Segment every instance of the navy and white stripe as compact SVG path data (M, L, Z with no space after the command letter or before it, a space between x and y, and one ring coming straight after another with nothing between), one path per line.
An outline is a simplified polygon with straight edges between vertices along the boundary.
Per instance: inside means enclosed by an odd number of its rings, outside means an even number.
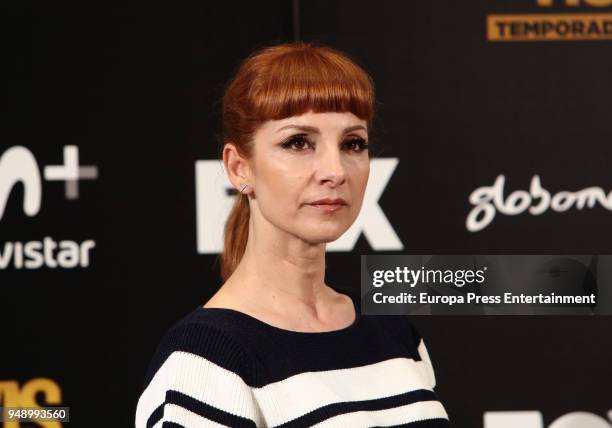
M318 333L301 333L279 329L240 312L224 309L206 309L198 307L167 331L150 364L136 411L135 428L204 427L374 427L448 427L448 416L434 390L436 383L434 372L425 344L404 316L359 316L354 324L342 330ZM351 295L359 312L359 298Z

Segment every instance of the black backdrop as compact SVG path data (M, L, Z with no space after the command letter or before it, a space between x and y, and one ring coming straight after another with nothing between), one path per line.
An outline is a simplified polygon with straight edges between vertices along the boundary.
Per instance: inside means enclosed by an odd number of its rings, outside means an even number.
M487 14L558 13L611 13L611 7L597 7L586 1L577 6L558 1L547 7L534 0L381 2L311 1L227 2L43 4L5 7L2 26L9 73L0 154L31 153L41 176L40 208L30 217L23 208L26 184L9 181L16 168L36 183L26 160L0 163L0 203L7 202L0 220L0 309L4 335L0 349L0 404L71 406L71 427L132 426L136 401L148 362L164 328L212 295L220 284L216 254L197 252L195 161L218 159L220 102L224 84L240 61L255 48L295 39L315 40L351 54L372 76L376 84L378 115L372 141L378 158L399 161L378 202L402 247L396 248L381 240L374 242L362 233L350 250L328 251L328 283L358 289L360 272L351 268L361 255L375 252L425 254L612 254L612 212L600 202L589 208L505 215L498 211L490 225L475 233L465 229L471 191L492 184L500 173L505 177L504 197L516 190L528 190L534 174L552 194L595 187L611 192L612 128L611 112L612 40L497 42L486 40ZM482 427L485 411L539 411L547 427L567 412L588 411L603 419L612 408L611 317L507 317L431 316L412 319L426 340L435 366L441 397L456 427ZM93 239L88 266L55 267L48 256L39 267L19 267L19 246L44 244L45 237L80 244ZM44 178L45 167L64 164L65 146L78 148L79 165L97 167L97 178L78 180L78 198L67 198L67 183Z

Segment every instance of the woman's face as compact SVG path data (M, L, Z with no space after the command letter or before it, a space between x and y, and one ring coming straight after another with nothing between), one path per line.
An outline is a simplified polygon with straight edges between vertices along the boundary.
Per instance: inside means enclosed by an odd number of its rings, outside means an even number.
M253 209L269 223L310 243L330 242L339 238L350 226L359 214L369 174L368 132L366 122L348 112L339 113L335 112L315 113L310 111L302 115L266 122L255 132L253 156L250 162L252 173L250 180L254 187L255 198L251 200ZM340 198L346 203L337 207L321 205L317 206L312 203L327 198L334 200Z

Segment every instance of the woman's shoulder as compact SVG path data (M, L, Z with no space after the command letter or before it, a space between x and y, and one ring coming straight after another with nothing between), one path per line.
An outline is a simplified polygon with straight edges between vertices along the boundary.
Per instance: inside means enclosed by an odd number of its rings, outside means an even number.
M362 315L363 318L367 318L371 324L373 324L377 330L381 331L384 343L389 344L386 346L400 346L406 353L410 355L416 360L422 360L422 349L424 346L424 341L419 331L413 322L410 316L399 314L390 314L386 315L378 314L373 315Z
M196 412L218 408L224 410L222 419L230 426L235 426L247 419L257 420L257 412L254 406L250 404L250 387L253 383L255 374L254 363L240 339L228 329L221 313L204 311L201 307L197 307L175 322L161 334L161 338L148 366L138 401L136 415L136 427L152 426L161 420L174 420L182 415L183 407ZM219 409L212 416L219 417Z
M173 323L162 333L146 373L144 385L146 386L163 365L169 365L171 359L173 364L194 364L198 365L209 364L217 366L235 373L246 381L252 372L251 361L246 347L237 331L236 326L220 311L208 311L199 306L188 313Z

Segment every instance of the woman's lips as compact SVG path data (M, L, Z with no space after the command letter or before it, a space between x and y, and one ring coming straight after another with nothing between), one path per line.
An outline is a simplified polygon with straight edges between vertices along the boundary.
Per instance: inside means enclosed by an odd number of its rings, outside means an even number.
M316 208L326 213L329 213L334 212L340 209L346 205L343 204L308 204L308 205Z

